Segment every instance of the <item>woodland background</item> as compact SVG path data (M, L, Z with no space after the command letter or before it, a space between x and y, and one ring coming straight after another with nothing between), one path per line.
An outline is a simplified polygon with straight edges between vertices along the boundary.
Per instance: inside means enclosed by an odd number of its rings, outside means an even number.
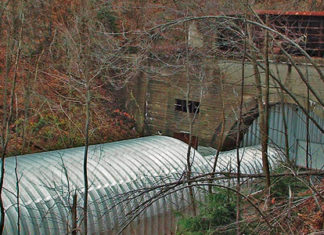
M183 16L194 16L232 12L236 3L225 1L210 1L206 0L196 1L156 1L152 0L118 1L85 0L81 1L67 0L50 0L38 1L9 0L0 2L0 33L1 37L0 48L0 114L2 121L11 112L9 127L11 137L8 144L8 155L27 153L84 145L85 95L85 77L96 76L91 80L90 133L90 143L101 143L140 136L135 129L135 121L125 108L123 94L124 85L139 73L146 57L152 48L162 50L165 54L184 43L184 35L168 33L162 35L168 40L149 38L144 34L147 29ZM257 9L319 10L324 8L322 1L255 1L252 5ZM134 55L131 60L124 59L130 54ZM6 121L3 121L3 130L5 126ZM170 45L170 39L175 43ZM12 91L13 97L12 101L10 95ZM79 52L87 49L86 53ZM13 102L12 108L9 102Z

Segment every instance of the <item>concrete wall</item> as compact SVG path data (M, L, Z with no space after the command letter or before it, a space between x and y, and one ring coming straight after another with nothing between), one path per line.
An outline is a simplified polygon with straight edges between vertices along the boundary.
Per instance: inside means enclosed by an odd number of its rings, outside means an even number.
M189 132L189 123L187 114L183 112L175 110L175 99L186 99L186 93L190 87L189 100L197 101L201 101L200 112L197 116L193 126L193 135L198 136L200 145L217 147L220 140L220 136L223 120L223 114L225 117L225 136L233 138L227 138L225 149L230 149L235 141L232 136L236 137L235 124L239 114L239 105L241 88L242 66L241 61L219 60L207 60L199 63L198 69L189 71L189 84L186 78L186 68L174 70L168 68L164 69L153 65L149 68L156 73L141 75L135 83L129 84L128 89L129 100L127 106L135 116L138 124L138 129L145 135L154 135L160 133L166 135L173 136L174 132ZM292 92L301 104L306 107L307 90L305 85L298 74L296 69L286 63L271 63L271 73L279 79L290 92ZM256 104L256 90L253 66L249 63L245 63L244 103L243 112L247 119L249 115L253 118L257 117ZM319 97L324 100L324 86L315 69L309 65L300 64L299 67L305 76L308 77L310 83ZM279 94L279 87L271 78L270 87L270 99L271 103L275 103L280 102L281 98ZM311 93L311 111L323 118L323 108L315 104L318 103ZM294 103L292 99L285 95L284 102L289 103ZM264 72L260 70L263 82L264 84ZM245 128L252 122L247 121ZM193 119L193 114L189 114L189 118Z
M287 63L279 62L278 63L272 62L270 66L271 73L278 78L285 87L292 93L293 93L300 103L306 108L307 96L307 88L305 84L300 77L300 76L295 68ZM301 62L298 66L302 73L308 80L310 85L323 102L324 98L324 83L320 78L317 71L310 65ZM219 65L223 71L226 71L226 74L229 79L235 81L239 81L241 77L242 64L237 61L228 61L221 61ZM246 80L245 78L247 88L245 94L248 95L255 95L255 91L254 72L251 64L247 63L245 66L246 76ZM278 95L278 91L279 85L271 79L270 85L272 89L270 91L271 99L271 103L280 102L280 96ZM310 92L310 98L312 105L313 110L317 115L321 115L323 118L323 109L320 105L316 105L318 102L314 96ZM294 101L287 95L285 95L285 103L294 103ZM264 84L264 73L265 72L261 71L261 75ZM324 74L324 66L319 66L322 71ZM324 65L324 61L317 61Z

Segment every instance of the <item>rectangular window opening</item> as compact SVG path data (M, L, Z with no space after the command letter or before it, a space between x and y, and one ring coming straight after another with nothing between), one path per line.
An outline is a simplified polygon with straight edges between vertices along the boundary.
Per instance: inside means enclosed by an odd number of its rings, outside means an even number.
M187 107L186 100L176 99L175 102L175 110L178 111L187 112ZM189 114L190 113L199 113L199 109L200 103L196 101L188 101Z

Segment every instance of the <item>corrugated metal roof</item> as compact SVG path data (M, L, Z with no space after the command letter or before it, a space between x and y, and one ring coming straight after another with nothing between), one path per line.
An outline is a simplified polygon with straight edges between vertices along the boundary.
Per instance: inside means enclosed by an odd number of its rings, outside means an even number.
M149 186L166 176L178 177L179 172L185 171L187 146L184 142L168 137L156 136L99 145L90 146L89 151L88 171L89 179L89 230L96 233L113 228L126 215L122 208L117 207L113 210L109 210L109 200L114 196L136 189ZM68 149L27 155L19 157L19 174L22 178L20 182L21 193L20 198L22 206L22 234L61 234L67 231L66 222L69 218L69 200L71 200L71 192L78 191L82 196L83 188L83 155L84 147ZM16 234L17 230L16 221L17 212L15 206L16 201L15 197L16 191L14 169L16 160L12 157L6 159L5 169L6 167L4 199L8 217L5 228L5 234ZM195 155L193 167L194 171L201 172L206 165L204 160L197 151L191 154ZM158 215L160 212L157 206L148 216ZM65 174L64 167L69 178L69 183ZM79 205L82 205L81 198Z
M121 203L121 198L131 191L179 179L186 169L187 144L173 138L161 136L148 137L93 146L89 146L89 162L88 166L89 186L89 232L93 233L112 234L118 230L118 226L124 222L127 217L127 213L137 206L140 202L152 196L152 192L136 199ZM74 148L26 155L18 157L20 182L21 224L21 234L65 234L71 225L70 210L72 195L76 190L79 196L78 205L83 205L82 199L83 191L83 155L84 147ZM135 230L137 234L170 234L174 227L174 210L181 210L188 206L188 191L182 191L160 199L146 210L142 217L138 219L127 228L124 234L132 234ZM6 209L5 234L17 234L17 215L15 179L15 157L8 157L5 164L6 172L5 179L4 202ZM246 149L241 152L243 159L243 173L260 172L262 168L260 154L253 150ZM210 172L212 157L203 158L197 151L192 150L193 174ZM220 156L218 171L230 168L235 170L234 153L227 152ZM79 218L82 218L82 208L78 207ZM197 199L201 199L201 194L197 194Z
M278 147L285 150L285 134L283 114L284 113L287 125L288 132L289 154L291 159L297 161L295 162L300 162L299 158L306 157L297 155L298 150L300 146L299 142L307 140L306 115L296 105L290 104L285 104L283 109L280 104L276 104L270 108L269 117L269 143ZM260 144L259 117L252 123L247 132L244 136L241 145L244 146L252 146ZM324 136L318 128L310 120L309 125L309 142L311 143L322 144L323 147L320 156L324 157ZM319 117L314 113L310 111L310 116L314 118L318 124L324 128L324 120ZM318 169L322 168L322 166L313 165L312 167ZM315 155L310 148L310 156Z
M242 160L241 165L241 171L247 174L251 174L262 173L262 158L261 145L257 145L255 146L243 147L239 149L239 155ZM230 163L232 172L236 172L237 168L237 149L228 151L220 152L218 162L218 166L217 171L226 171ZM268 147L269 164L271 168L275 167L278 161L283 161L283 154L282 149L273 147ZM204 157L212 161L215 155L217 150L215 150L215 153Z

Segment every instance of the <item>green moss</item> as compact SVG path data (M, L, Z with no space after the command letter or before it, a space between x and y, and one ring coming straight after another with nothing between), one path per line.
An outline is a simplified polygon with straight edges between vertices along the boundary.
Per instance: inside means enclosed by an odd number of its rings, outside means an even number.
M230 191L218 189L216 193L208 196L207 203L200 204L200 212L198 216L192 217L181 215L178 224L178 228L177 235L191 235L210 234L214 234L217 227L226 225L230 224L234 222L236 217L235 194ZM221 234L231 234L231 232L224 233Z

